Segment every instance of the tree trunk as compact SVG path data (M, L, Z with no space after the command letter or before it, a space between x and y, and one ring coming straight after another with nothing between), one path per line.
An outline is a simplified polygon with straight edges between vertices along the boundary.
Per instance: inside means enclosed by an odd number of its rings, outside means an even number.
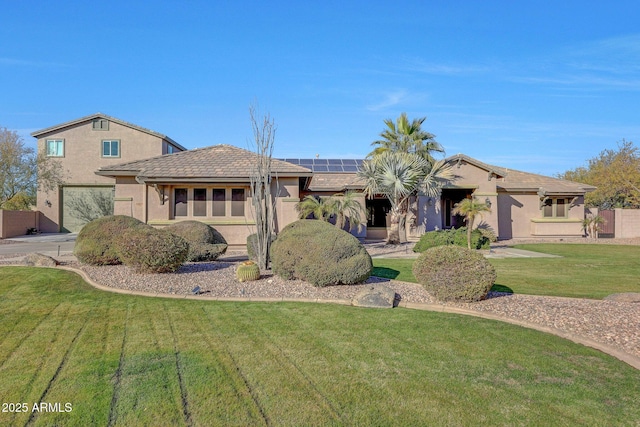
M467 221L467 237L468 249L471 250L471 244L472 230L474 219L473 217L469 217Z
M390 223L389 227L387 231L387 239L386 243L395 245L400 243L400 229L399 231L400 223L400 219L401 215L396 211L392 210L390 213Z

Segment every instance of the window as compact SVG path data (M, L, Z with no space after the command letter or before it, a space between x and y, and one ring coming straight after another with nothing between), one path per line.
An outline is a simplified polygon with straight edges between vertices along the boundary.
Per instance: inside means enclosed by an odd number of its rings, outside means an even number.
M244 216L245 204L245 189L232 189L232 195L231 216Z
M93 130L109 130L109 121L105 119L94 119L92 123L92 126Z
M561 198L551 198L544 201L544 205L542 206L543 216L545 218L566 218L568 213L567 204L567 199Z
M174 216L178 217L179 216L187 216L187 199L188 201L187 192L187 188L176 188L174 194L175 195L174 200Z
M64 157L64 140L46 140L46 155L49 157Z
M226 199L225 194L225 189L213 189L213 198L212 196L213 203L213 207L212 216L225 216L226 208L225 203Z
M120 157L120 140L102 140L102 157Z
M193 216L206 216L206 197L207 189L197 189L197 188L193 190L195 195L193 197L194 201Z

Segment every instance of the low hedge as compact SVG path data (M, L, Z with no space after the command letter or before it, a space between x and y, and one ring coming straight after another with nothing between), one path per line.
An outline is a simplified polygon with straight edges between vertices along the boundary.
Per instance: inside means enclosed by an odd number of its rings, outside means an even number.
M126 230L137 227L151 227L132 217L123 215L112 215L99 218L89 222L81 229L76 239L74 253L80 262L91 265L114 265L122 263L119 257L115 241L117 237L122 235Z
M497 276L495 270L482 254L464 247L448 245L434 247L425 251L415 260L412 270L418 282L431 294L440 301L447 301L473 302L484 299L493 285Z
M371 258L362 244L352 235L324 221L303 219L290 224L282 230L272 245L271 258L273 272L286 279L298 279L307 281L318 287L331 285L360 283L369 278L372 268Z
M439 246L448 245L467 246L467 230L465 226L457 229L452 229L432 231L424 233L414 247L414 252L420 253L425 251L430 248ZM491 238L489 233L476 228L472 232L471 249L490 249Z

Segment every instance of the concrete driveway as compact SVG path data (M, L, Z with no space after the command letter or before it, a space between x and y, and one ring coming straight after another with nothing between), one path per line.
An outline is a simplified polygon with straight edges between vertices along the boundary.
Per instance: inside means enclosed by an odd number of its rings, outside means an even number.
M6 239L7 243L0 245L0 256L18 255L22 255L34 252L42 253L51 256L56 256L69 254L73 252L77 233L45 233L43 234L22 236Z

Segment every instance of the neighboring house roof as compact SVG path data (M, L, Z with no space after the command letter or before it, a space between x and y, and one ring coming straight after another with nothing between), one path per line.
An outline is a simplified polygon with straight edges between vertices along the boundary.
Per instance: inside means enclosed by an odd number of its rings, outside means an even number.
M230 145L221 144L209 147L174 153L143 160L101 167L95 174L106 176L135 176L139 182L167 183L172 182L248 182L253 168L257 163L259 157L256 153ZM281 177L308 177L313 174L309 169L276 159L272 159L272 174Z
M91 115L70 121L50 127L33 132L31 136L38 138L45 135L62 130L66 128L97 119L105 119L136 130L152 135L165 140L182 150L186 150L186 148L182 146L167 136L165 135L136 125L119 119L102 113L96 113Z
M546 195L581 195L596 189L596 187L589 185L542 175L510 169L491 165L481 162L478 160L462 154L458 154L445 159L448 164L455 165L464 162L474 165L486 171L497 179L496 186L498 190L511 191L532 191L544 193Z

